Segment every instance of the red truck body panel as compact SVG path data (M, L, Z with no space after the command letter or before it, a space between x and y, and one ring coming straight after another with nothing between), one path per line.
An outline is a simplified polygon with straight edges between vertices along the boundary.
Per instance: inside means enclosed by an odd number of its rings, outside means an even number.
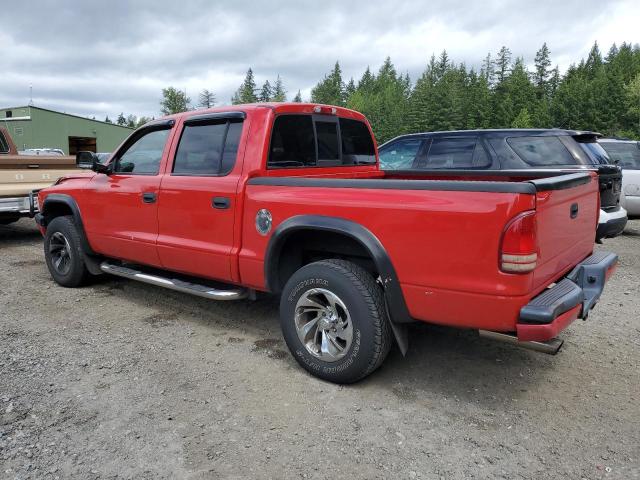
M226 176L173 176L171 172L184 120L198 111L175 115L158 175L112 174L66 180L40 194L41 206L48 195L59 192L72 196L78 205L89 244L95 253L174 271L266 290L265 259L271 236L258 234L255 225L256 212L266 207L272 214L274 230L286 220L299 215L328 216L352 221L366 228L381 242L393 264L411 317L419 320L446 325L500 331L515 331L520 308L592 252L598 212L598 184L593 173L591 181L572 188L534 193L432 189L413 189L415 175L406 181L406 188L328 188L320 186L281 186L249 184L256 177L375 179L388 181L377 165L275 169L266 169L274 118L281 113L313 113L314 104L268 104L216 108L210 112L245 111L236 164ZM505 273L499 269L501 243L506 224L518 214L535 210L538 229L538 265L532 273L522 274ZM336 107L336 115L367 122L362 114ZM230 199L230 209L214 210L211 203L217 196ZM581 212L577 219L569 219L569 204L578 204ZM140 203L143 193L157 194L157 203ZM520 181L497 176L495 182Z

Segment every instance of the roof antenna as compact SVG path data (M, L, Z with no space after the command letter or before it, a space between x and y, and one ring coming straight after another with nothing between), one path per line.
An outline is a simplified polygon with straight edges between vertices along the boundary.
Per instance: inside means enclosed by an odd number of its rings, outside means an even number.
M30 100L28 105L31 106L33 106L33 86L31 83L29 87L30 91Z

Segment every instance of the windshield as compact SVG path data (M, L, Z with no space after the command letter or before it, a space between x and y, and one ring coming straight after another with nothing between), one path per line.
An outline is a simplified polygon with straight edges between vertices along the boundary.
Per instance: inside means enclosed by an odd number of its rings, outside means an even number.
M613 163L610 159L607 153L600 144L593 142L580 143L580 144L587 154L595 164L609 164Z
M624 169L629 169L640 170L640 142L602 142L600 145L608 154L611 160Z

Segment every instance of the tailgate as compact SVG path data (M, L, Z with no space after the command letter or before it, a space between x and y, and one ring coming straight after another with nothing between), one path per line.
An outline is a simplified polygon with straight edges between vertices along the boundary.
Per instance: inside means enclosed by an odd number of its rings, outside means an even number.
M599 165L598 168L601 208L606 211L618 209L617 208L620 204L620 197L622 186L622 171L618 166L612 165Z
M536 188L536 213L538 246L539 250L537 267L534 272L533 289L538 291L559 278L594 251L593 250L599 212L598 179L595 172L564 175L532 181Z
M0 197L15 197L28 195L31 190L44 188L50 186L60 177L74 172L76 169L58 170L22 169L24 170L0 170Z

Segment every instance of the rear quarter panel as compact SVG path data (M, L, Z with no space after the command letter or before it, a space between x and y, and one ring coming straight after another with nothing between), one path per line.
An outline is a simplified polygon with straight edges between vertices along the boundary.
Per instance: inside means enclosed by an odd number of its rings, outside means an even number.
M280 223L293 216L305 214L331 216L353 221L367 228L380 240L390 257L400 281L411 315L422 320L450 325L475 327L495 315L486 309L480 315L475 311L484 299L494 306L501 298L525 296L531 289L531 276L504 274L498 270L498 250L503 228L508 221L520 212L536 208L534 195L512 193L394 190L247 185L243 219L242 248L239 255L239 265L242 282L259 289L264 289L264 258L270 236L258 235L255 226L256 213L263 208L269 209L273 217L273 231ZM509 303L507 312L497 317L507 318L502 329L511 327L514 307ZM461 298L473 299L473 303L455 301Z

